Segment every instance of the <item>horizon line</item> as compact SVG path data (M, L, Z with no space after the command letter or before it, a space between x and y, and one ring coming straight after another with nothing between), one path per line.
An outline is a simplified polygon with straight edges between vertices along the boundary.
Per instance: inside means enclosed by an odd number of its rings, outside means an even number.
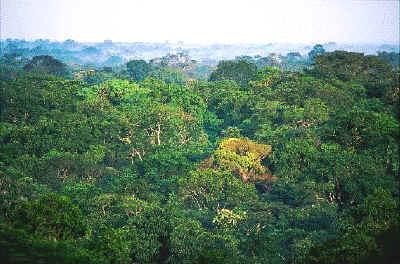
M185 40L160 40L152 41L146 40L140 41L118 40L108 39L106 38L102 40L79 40L71 38L64 39L44 38L14 38L9 37L5 38L0 38L0 41L15 40L30 42L41 41L58 42L73 41L79 43L105 43L110 42L115 44L122 43L142 43L173 44L180 44L203 45L263 45L286 44L308 45L317 44L325 45L330 44L339 44L344 45L348 44L379 45L400 45L400 41L398 42L382 41L373 41L369 42L363 41L357 41L353 42L341 41L341 42L330 40L332 41L324 41L302 42L275 41L269 42L205 42L200 42Z

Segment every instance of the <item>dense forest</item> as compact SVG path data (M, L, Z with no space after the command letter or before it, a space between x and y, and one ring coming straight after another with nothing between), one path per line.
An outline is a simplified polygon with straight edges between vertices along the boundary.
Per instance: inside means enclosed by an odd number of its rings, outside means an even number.
M64 60L47 49L33 57L28 46L23 50L14 43L3 49L0 70L0 262L5 263L297 263L338 263L342 264L395 263L400 260L399 183L399 75L399 53L385 51L372 55L346 51L326 51L322 45L315 45L306 56L294 51L285 55L243 56L202 65L183 53L163 55L149 60L137 59L90 66ZM96 57L95 49L85 51ZM76 43L71 41L63 44L73 47Z

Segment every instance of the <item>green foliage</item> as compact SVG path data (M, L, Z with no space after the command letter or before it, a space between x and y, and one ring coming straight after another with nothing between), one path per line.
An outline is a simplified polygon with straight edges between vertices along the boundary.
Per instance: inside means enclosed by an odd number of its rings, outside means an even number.
M147 61L141 60L130 60L126 65L128 73L132 80L136 81L137 82L141 81L146 78L152 69L151 65L146 62Z
M310 263L374 263L378 262L393 263L398 257L398 252L391 244L397 242L399 237L398 202L393 199L392 195L383 189L375 189L356 210L356 219L357 223L353 226L349 226L339 238L329 240L322 244L314 246L309 255L307 261Z
M228 234L223 234L207 232L197 220L187 220L179 222L174 229L171 235L172 259L173 263L238 263L237 248L237 240Z
M50 74L58 76L65 76L69 73L68 72L66 64L65 64L59 60L47 55L39 55L41 56L36 56L31 59L24 67L24 70L30 72L34 72L42 74Z
M337 78L344 81L355 81L360 83L366 87L369 96L374 97L381 97L393 89L398 81L390 64L386 63L375 56L366 56L361 53L357 53L341 51L334 51L336 52L326 53L315 60L315 70L317 74L331 78Z
M218 208L233 208L247 201L255 198L255 190L254 186L243 183L241 180L235 177L230 173L210 169L201 170L192 172L189 177L180 179L179 184L179 193L182 198L183 202L191 208L199 210L205 210L209 209L214 210Z
M316 44L313 48L308 54L308 57L311 62L314 62L317 56L321 55L325 53L325 51L324 47L320 44Z
M121 229L122 228L117 229L106 227L101 226L96 230L92 233L87 242L87 246L91 251L95 252L101 256L105 263L128 263L130 260L130 244L131 243L127 242L128 234L127 230Z
M251 182L262 181L268 181L272 179L272 176L267 168L261 164L262 160L271 154L272 150L271 146L267 145L258 144L249 140L234 138L227 138L220 143L218 148L210 158L203 162L202 167L210 167L228 171L241 177L244 182L253 181Z
M373 56L341 51L324 53L322 45L318 45L308 54L313 66L298 54L259 56L242 56L233 61L220 62L208 81L190 79L210 69L201 69L184 54L166 56L157 61L130 61L125 68L97 70L77 68L75 80L64 79L57 69L57 63L46 57L32 58L23 71L19 56L5 56L1 61L0 78L0 258L7 263L340 263L386 263L398 259L399 227L399 161L398 74L386 61L393 62L393 53ZM81 52L96 57L99 49L92 47ZM310 67L302 72L298 69L305 66Z
M308 121L312 123L321 123L325 122L330 119L329 118L329 110L325 103L321 100L312 98L313 99L308 99L304 104L304 118Z
M238 83L242 87L246 87L251 80L255 77L257 70L256 64L243 60L238 61L221 61L218 65L215 71L211 73L210 78L211 81L232 80Z
M400 61L400 53L392 52L388 52L384 51L382 52L378 52L377 57L378 55L378 58L386 62L391 64L394 67L399 67Z
M83 263L108 263L105 258L102 258L96 251L91 251L72 241L53 241L34 236L24 230L11 228L8 225L0 224L0 254L3 263L15 263L19 264L28 263L60 263L64 264Z
M175 68L166 66L167 67L158 68L152 71L148 76L165 82L169 84L183 84L187 81L187 77L179 70Z
M50 239L60 240L65 239L76 238L83 235L85 229L83 216L80 210L75 206L71 202L67 197L49 193L49 194L35 201L23 203L16 208L13 217L16 221L12 224L19 228L22 228L36 235Z

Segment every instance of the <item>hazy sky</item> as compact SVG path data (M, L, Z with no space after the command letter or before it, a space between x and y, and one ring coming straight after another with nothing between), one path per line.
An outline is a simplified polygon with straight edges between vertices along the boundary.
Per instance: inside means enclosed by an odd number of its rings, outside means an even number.
M47 0L1 0L1 38L20 38L31 39L44 38L62 40L70 38L81 41L101 41L105 39L116 41L181 41L199 43L250 43L293 42L298 43L334 41L338 42L389 43L399 43L399 0L380 1L362 0L330 0L324 1L314 0L202 0Z

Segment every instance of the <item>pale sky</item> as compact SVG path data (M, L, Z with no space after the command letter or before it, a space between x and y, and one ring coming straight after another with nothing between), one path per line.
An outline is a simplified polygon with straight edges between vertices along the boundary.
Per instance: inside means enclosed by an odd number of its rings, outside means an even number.
M399 43L399 0L326 0L195 0L37 0L1 0L1 39L12 38L33 39L44 38L54 40L74 39L80 41L102 41L107 38L116 41L142 41L146 42L181 41L196 43L265 43L276 42L311 43L332 41L346 43Z

